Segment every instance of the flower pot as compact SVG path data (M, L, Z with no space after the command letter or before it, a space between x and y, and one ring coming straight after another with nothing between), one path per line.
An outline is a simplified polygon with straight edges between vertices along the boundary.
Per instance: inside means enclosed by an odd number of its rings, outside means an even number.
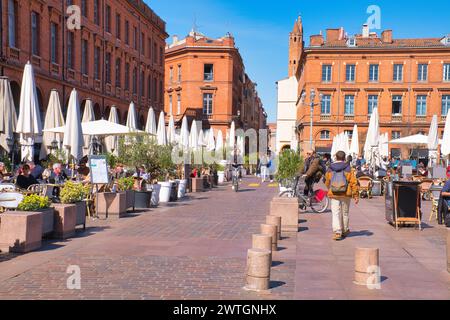
M137 193L133 190L127 190L126 192L125 190L126 196L126 206L127 210L132 208L134 212L135 207L136 209L135 200L135 193Z
M0 226L0 250L3 252L7 252L26 253L40 248L42 243L42 230L43 223L42 219L43 217L41 212L26 212L18 211L12 212L8 211L1 214L0 217L1 221Z
M42 214L42 237L52 234L54 230L54 209L50 208L40 211Z
M117 216L120 218L126 216L127 212L126 203L126 192L117 193L109 192L105 193L100 193L97 195L98 199L98 209L97 211L98 215L113 216Z
M86 226L87 206L86 201L76 202L76 226L83 225L83 227L85 230Z
M179 186L178 189L178 198L180 199L185 197L188 183L188 180L184 179L186 180L180 180Z
M164 203L168 203L170 200L172 184L171 182L159 182L158 184L160 185L159 202Z
M224 171L220 171L217 173L218 177L218 184L223 184L225 181L225 173Z
M171 187L170 202L174 202L178 201L178 189L179 183L175 181L172 181L171 184L172 184Z
M143 209L147 209L151 208L152 191L135 191L134 194L134 207L136 208Z
M71 237L75 235L75 231L77 219L77 204L53 204L52 206L54 209L54 230L53 237L60 239L66 239Z
M156 184L152 185L147 185L147 190L151 190L152 192L151 201L151 205L152 207L156 207L159 205L160 199L160 195L161 185L159 184Z

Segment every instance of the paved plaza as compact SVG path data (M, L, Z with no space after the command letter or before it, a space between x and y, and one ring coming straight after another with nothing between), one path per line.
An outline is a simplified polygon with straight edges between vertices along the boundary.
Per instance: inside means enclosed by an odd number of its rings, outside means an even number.
M244 299L450 299L450 275L446 270L446 228L428 222L431 203L423 203L425 230L404 229L397 231L385 222L383 198L363 200L351 209L351 236L343 242L332 242L331 214L300 214L299 234L285 234L279 244L280 250L273 255L271 294L257 294L244 291L247 249L251 248L252 234L259 233L260 225L268 214L270 201L277 194L277 187L266 184L260 186L255 178L245 178L242 192L233 193L229 184L205 193L191 194L186 200L146 212L137 212L124 219L89 221L87 231L65 242L46 242L41 250L24 255L0 254L0 299ZM380 291L353 285L354 270L355 247L379 247L383 283ZM81 290L67 290L68 266L79 265L81 273Z

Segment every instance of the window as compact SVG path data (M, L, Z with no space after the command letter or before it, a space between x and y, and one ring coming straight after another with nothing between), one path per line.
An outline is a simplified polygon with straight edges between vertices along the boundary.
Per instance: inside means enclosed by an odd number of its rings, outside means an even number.
M418 67L418 81L427 81L428 75L428 65L426 64L419 64Z
M129 26L129 21L125 21L125 42L128 46L129 44L129 31L130 33Z
M371 115L374 109L378 107L378 95L369 95L368 100L368 114Z
M164 58L164 52L162 47L160 47L160 59L159 63L160 61L160 66L163 66Z
M121 87L121 59L119 58L116 59L115 70L115 86L117 87Z
M164 98L164 91L163 82L161 79L159 82L159 90L160 88L159 95L159 101L162 102L163 102Z
M75 46L74 37L74 33L72 32L68 32L67 47L67 64L68 68L73 69L74 69L74 44Z
M106 32L111 33L111 8L108 4L106 7L105 24Z
M427 112L427 96L425 95L418 95L416 101L416 115L419 116L426 116Z
M81 11L83 16L86 17L87 17L88 14L87 9L88 11L87 0L82 0L81 3Z
M9 0L8 3L8 35L9 47L16 48L17 46L17 21L16 17L17 11L17 1L13 0Z
M121 39L121 17L119 13L117 13L116 16L116 37L119 39Z
M173 115L173 96L171 95L169 95L169 115Z
M182 80L182 66L180 65L178 65L178 82L180 83Z
M347 46L352 47L356 47L356 39L354 38L350 38L349 40L348 38L347 45Z
M403 64L396 64L394 65L393 76L393 81L399 82L403 81Z
M105 65L106 81L109 84L111 84L111 53L109 52L107 52L106 55Z
M145 96L145 73L142 69L141 74L141 76L139 80L140 82L140 94L141 96Z
M100 78L100 47L98 47L96 46L94 50L94 78L97 80L101 79Z
M346 66L346 81L349 82L355 82L355 77L356 65L351 64Z
M154 40L153 45L153 63L156 64L157 62L157 44Z
M94 22L96 25L100 25L100 6L99 1L101 0L94 0Z
M214 79L214 68L213 64L205 64L204 67L204 81L213 81Z
M402 113L402 98L404 98L400 95L394 95L392 99L392 114L395 115L401 115Z
M323 65L322 68L322 82L331 82L332 76L332 65Z
M320 139L323 140L330 140L331 135L330 131L326 130L322 131L321 131L320 135Z
M150 38L148 38L147 43L147 51L148 59L151 60L151 47L152 43Z
M331 95L324 95L321 102L321 114L324 115L330 115L331 113Z
M393 131L392 134L392 140L399 139L401 138L401 132L399 131Z
M349 116L353 116L354 114L354 102L355 96L353 95L346 95L345 98L345 106L344 115Z
M84 75L88 75L88 63L89 59L88 50L88 41L84 39L82 41L82 52L81 56L82 62L82 74Z
M369 82L378 82L379 80L379 65L377 64L371 64L369 67Z
M58 50L57 40L58 36L58 28L56 24L55 23L51 23L50 27L51 47L51 62L55 64L58 62L57 50Z
M147 95L149 100L153 99L152 98L152 79L151 75L149 75L147 81Z
M446 63L445 65L444 63L443 70L443 80L447 82L450 82L450 63Z
M152 93L153 101L156 102L157 100L157 81L156 77L154 77L153 82L153 95Z
M141 54L144 55L145 53L145 43L144 41L145 37L144 33L141 33L140 42L140 46Z
M213 94L211 93L207 93L203 94L203 113L206 115L212 115L213 113Z
M450 108L450 95L443 95L442 98L442 116L447 116L449 112Z
M181 113L181 96L179 93L177 96L177 115L180 115Z
M40 51L39 42L40 35L39 24L39 14L33 11L31 14L31 44L32 54L36 56L39 56L39 49Z
M173 81L173 67L170 67L169 76L169 83L172 83Z
M125 90L129 90L130 88L130 65L131 64L127 63L125 65Z
M138 50L138 31L137 27L134 27L133 43L134 49L137 50Z
M352 139L353 135L353 130L346 130L345 129L344 134L348 136L349 139Z
M133 94L137 94L137 68L135 68L133 69L133 73L132 86Z

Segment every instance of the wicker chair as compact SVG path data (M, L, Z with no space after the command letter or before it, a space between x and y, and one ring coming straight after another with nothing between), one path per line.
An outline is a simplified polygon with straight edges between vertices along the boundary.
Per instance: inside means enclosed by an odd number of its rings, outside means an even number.
M421 191L422 199L427 200L427 201L431 200L431 195L430 188L431 188L433 184L433 180L431 179L423 179L421 185Z
M48 188L47 185L41 184L36 184L28 187L27 191L33 192L34 193L40 196L47 196L47 192Z
M361 199L362 197L362 196L365 192L370 200L372 197L373 179L369 177L365 176L358 178L359 190L359 195Z

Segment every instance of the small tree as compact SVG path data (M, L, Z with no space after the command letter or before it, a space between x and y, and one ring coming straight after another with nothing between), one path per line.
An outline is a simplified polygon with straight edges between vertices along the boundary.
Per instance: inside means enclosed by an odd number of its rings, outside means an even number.
M284 150L279 156L278 167L278 171L276 177L277 181L281 184L285 184L290 183L303 168L303 159L300 154L292 150Z

